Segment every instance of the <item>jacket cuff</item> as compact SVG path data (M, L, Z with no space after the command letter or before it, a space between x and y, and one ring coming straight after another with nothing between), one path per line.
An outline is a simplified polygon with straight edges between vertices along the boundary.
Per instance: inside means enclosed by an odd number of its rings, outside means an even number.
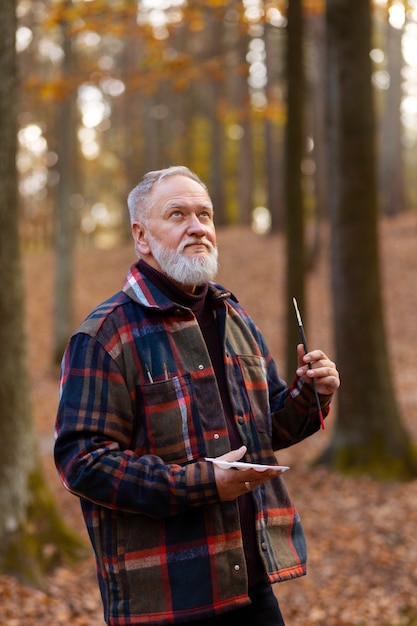
M185 466L185 476L186 490L189 506L196 506L218 502L219 498L216 484L213 464L206 461L198 461Z
M307 414L308 413L317 411L315 396L312 385L305 383L303 379L296 375L293 382L289 389L289 395L293 403L297 406L299 411ZM321 408L324 415L328 415L333 394L328 395L318 394Z

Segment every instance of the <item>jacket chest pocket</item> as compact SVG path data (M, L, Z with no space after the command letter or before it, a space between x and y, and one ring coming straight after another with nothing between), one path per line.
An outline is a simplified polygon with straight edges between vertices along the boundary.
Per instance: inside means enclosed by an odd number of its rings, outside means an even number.
M142 385L139 392L141 396L144 423L140 438L147 453L159 456L167 463L174 463L183 464L203 456L205 452L203 431L192 381L190 374L173 377L168 380Z
M239 365L243 381L246 398L241 402L244 406L248 404L249 410L258 432L271 434L271 418L265 364L264 358L254 355L239 355L236 357Z

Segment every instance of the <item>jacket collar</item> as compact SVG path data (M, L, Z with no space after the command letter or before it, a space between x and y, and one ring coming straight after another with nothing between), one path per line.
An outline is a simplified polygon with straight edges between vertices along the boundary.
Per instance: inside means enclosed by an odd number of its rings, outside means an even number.
M168 310L174 308L186 308L173 301L161 292L140 270L136 262L130 269L123 284L122 291L134 301L145 307L163 310ZM237 302L236 297L222 286L211 281L208 285L208 295L214 300L224 300L230 298Z

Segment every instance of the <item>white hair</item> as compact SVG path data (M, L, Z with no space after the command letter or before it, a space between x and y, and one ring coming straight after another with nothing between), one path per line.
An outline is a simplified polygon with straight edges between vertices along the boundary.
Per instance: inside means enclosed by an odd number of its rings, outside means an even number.
M188 167L179 165L180 166L173 166L163 169L148 172L129 194L127 202L131 223L139 221L146 226L149 217L151 206L149 200L149 196L154 184L165 178L172 176L183 176L191 179L198 183L207 193L207 187L203 181L191 170Z

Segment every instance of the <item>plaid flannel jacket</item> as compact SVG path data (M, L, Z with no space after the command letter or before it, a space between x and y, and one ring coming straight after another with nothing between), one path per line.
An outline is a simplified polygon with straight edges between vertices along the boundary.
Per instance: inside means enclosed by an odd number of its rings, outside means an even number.
M106 623L111 625L144 624L171 624L212 616L249 603L245 563L237 503L219 501L212 464L203 460L229 451L230 445L219 393L205 342L192 312L165 298L133 265L120 292L93 311L70 340L63 359L60 400L56 425L55 461L64 485L80 498L87 529L95 554ZM275 365L260 332L233 296L219 285L210 284L210 296L223 343L226 375L238 430L248 451L244 460L276 465L274 450L292 445L320 428L312 392L297 379L289 389L278 376ZM300 520L280 476L253 490L259 550L271 583L304 575L306 557L305 542ZM329 397L323 397L324 413L328 413Z

